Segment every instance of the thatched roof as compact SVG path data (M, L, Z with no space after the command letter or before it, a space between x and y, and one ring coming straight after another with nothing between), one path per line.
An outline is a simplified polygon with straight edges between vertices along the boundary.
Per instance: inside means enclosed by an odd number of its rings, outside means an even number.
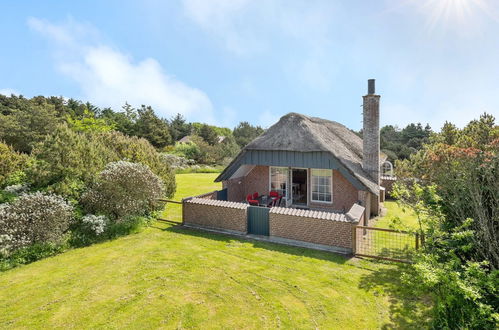
M242 152L246 150L269 150L311 152L321 151L330 153L341 163L369 190L377 194L378 189L377 184L362 168L362 160L363 148L362 139L353 132L343 125L336 122L314 117L310 117L296 113L288 113L272 126L263 134L255 139L246 146ZM385 160L386 156L381 154L381 161Z

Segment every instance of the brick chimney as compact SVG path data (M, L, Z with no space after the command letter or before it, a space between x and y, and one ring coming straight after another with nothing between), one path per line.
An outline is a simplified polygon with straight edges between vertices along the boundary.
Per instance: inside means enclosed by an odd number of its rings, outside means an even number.
M380 95L375 94L375 79L368 79L368 94L363 97L363 156L362 167L372 178L379 186L380 182L380 135L379 112Z

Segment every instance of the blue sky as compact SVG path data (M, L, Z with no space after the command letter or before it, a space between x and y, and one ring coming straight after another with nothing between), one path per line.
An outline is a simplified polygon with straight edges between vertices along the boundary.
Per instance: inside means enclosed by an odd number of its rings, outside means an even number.
M377 93L381 94L381 123L402 126L410 122L428 123L438 129L447 119L461 126L485 111L499 116L499 0L442 0L262 1L257 0L109 1L5 1L1 4L0 23L3 39L0 54L0 94L16 93L29 97L37 95L61 95L119 109L126 102L136 106L149 103L162 117L169 118L179 111L191 121L201 121L231 127L243 120L267 127L289 111L338 121L354 129L361 128L361 103L369 78L377 78Z

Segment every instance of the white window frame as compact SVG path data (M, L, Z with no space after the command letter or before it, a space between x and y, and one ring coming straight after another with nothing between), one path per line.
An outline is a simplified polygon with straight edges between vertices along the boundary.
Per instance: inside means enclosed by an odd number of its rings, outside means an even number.
M285 195L285 199L288 199L289 195L289 183L290 171L289 167L281 166L269 166L269 182L268 184L269 188L269 192L273 190L280 191L282 190L280 189L273 189L272 186L272 168L277 168L286 169L287 171L286 184Z
M310 169L310 201L314 203L331 204L333 203L333 170L329 169ZM314 175L314 171L329 171L331 180L330 189L331 201L328 201L314 200L313 196L314 192L313 186L314 184L313 179Z

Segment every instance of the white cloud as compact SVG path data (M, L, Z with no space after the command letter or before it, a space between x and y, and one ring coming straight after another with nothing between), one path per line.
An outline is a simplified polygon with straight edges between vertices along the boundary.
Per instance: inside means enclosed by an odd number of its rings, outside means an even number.
M43 35L56 45L55 57L56 67L62 73L73 80L80 86L82 93L82 98L100 106L110 106L118 110L126 102L134 106L151 105L162 117L170 117L178 112L192 120L214 123L213 108L211 101L203 91L189 86L178 79L165 73L161 65L154 58L147 58L137 62L130 56L111 46L102 44L98 32L92 27L69 19L66 23L59 25L35 18L30 18L27 23L33 30Z
M265 55L271 58L282 52L284 48L282 43L290 43L294 45L294 53L287 53L285 62L277 55L280 68L291 79L298 81L307 86L321 90L330 89L333 71L331 67L331 57L324 56L326 49L331 45L330 39L331 25L338 9L331 1L299 2L283 1L216 0L212 1L200 0L183 0L183 6L186 16L200 27L210 36L222 44L229 52L242 57Z
M241 21L251 2L247 0L216 0L212 1L198 0L185 0L183 3L186 14L189 18L209 33L224 43L228 50L237 54L241 55L266 48L253 32L251 28L247 28Z
M228 49L237 53L251 53L271 46L273 37L288 38L305 43L314 48L321 47L319 40L323 44L327 42L332 17L336 10L330 2L294 2L284 1L215 0L211 1L199 0L182 0L185 15L209 33L223 41Z
M0 89L0 94L7 96L11 96L12 94L15 95L19 95L21 94L17 91L13 89L7 88L3 88L5 89Z

